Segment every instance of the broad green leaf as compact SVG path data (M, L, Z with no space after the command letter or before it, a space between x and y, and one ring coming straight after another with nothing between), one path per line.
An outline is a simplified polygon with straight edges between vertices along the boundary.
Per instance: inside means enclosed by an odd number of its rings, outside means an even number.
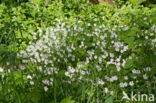
M111 96L107 98L104 103L113 103L113 96Z
M129 68L133 66L133 59L129 59L126 61L125 68Z
M125 40L125 44L126 43L130 45L133 44L134 40L134 37L129 37L125 38L124 42Z
M39 103L40 97L41 99L41 94L39 90L36 89L32 90L32 91L29 96L30 96L30 98L33 102L34 103Z
M70 96L65 98L60 102L63 103L75 103L75 101L71 99L73 98Z

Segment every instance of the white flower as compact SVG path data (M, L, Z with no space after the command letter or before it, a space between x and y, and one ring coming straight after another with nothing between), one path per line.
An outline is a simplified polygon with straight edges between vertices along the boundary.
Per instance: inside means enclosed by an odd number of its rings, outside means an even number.
M0 72L3 72L4 70L1 66L0 68Z
M27 78L31 80L32 80L32 76L28 75Z
M132 81L130 81L129 84L130 86L134 86L134 82Z
M110 91L110 95L113 95L115 93L112 91Z
M83 75L85 75L85 71L82 70L79 72Z
M129 29L130 28L127 26L122 29L125 31Z
M99 71L103 70L102 69L100 66L96 65L96 69Z
M128 80L128 76L124 76L124 79L127 80Z
M102 57L104 60L107 56L106 55L102 55Z
M114 45L116 51L119 51L122 46L123 48L124 44L121 42L115 42Z
M148 39L148 36L145 36L145 39Z
M104 85L104 81L100 79L99 79L97 83L97 84L102 85Z
M117 76L113 76L112 79L114 80L118 80L118 77Z
M120 57L115 60L118 62L120 62L120 58L122 57Z
M109 92L108 88L105 88L104 92L105 90L105 93L107 93Z
M92 24L88 23L88 27L89 26Z
M21 70L25 70L26 69L24 65L19 65L19 67Z
M66 76L70 77L70 76L69 72L65 72L65 74Z
M104 36L100 36L101 39L103 40L105 37Z
M42 67L40 66L38 66L37 69L38 70L41 72L42 72Z
M50 81L48 80L42 80L42 84L43 83L46 85L50 85Z
M110 82L112 82L118 80L118 77L117 76L113 76L110 78Z
M146 66L145 71L151 71L151 67L147 67Z
M69 70L70 73L74 73L75 71L76 70L72 68L70 69Z
M114 54L112 53L110 53L110 57L113 58L114 58Z
M122 66L124 67L126 63L126 62L123 58L122 62L123 60Z
M97 59L97 56L95 54L94 59Z
M121 82L120 85L121 89L122 88L124 87L124 83Z
M102 62L102 58L100 56L99 61L100 65Z
M137 70L133 69L132 72L134 74L140 74L141 73L140 70Z
M146 74L144 74L143 77L143 79L147 80L148 78Z
M29 84L34 85L34 82L32 81L29 82L31 83Z
M48 91L48 87L46 85L44 88L45 93L46 92Z
M120 66L117 66L117 71L119 72L121 70Z
M122 81L120 84L121 89L122 88L129 86L128 85L125 81L124 84Z

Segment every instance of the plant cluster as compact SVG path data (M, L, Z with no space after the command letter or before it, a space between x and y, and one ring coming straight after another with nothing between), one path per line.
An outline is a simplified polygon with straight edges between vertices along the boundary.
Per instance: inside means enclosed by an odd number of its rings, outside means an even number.
M113 7L107 4L92 5L88 1L82 0L69 0L67 1L55 1L48 5L48 4L41 2L32 2L24 3L19 6L7 10L6 5L0 5L4 9L0 9L0 21L1 23L0 28L1 32L0 39L0 62L0 102L5 103L122 103L129 103L132 101L121 101L123 95L122 92L130 93L131 91L152 94L156 94L156 22L155 15L156 9L144 7L139 5L141 3L135 4L124 5L120 7Z

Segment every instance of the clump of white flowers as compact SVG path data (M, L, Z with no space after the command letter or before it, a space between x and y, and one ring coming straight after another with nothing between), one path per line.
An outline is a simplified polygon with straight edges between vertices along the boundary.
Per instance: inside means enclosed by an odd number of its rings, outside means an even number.
M34 42L30 42L30 45L24 50L19 52L18 57L23 58L22 63L26 64L31 63L34 65L35 70L38 74L33 77L29 75L27 77L30 81L31 86L36 84L32 80L40 77L40 83L42 83L44 91L46 92L50 89L49 86L53 86L55 77L57 75L65 69L64 75L66 78L61 82L72 84L72 82L79 82L77 83L83 82L90 83L96 85L105 87L105 93L113 94L113 91L111 91L111 85L117 86L121 88L125 88L129 86L134 86L135 84L134 80L136 79L138 75L143 73L141 69L136 69L127 63L134 58L133 54L129 53L134 50L130 48L129 49L129 45L120 39L120 34L117 34L118 29L125 31L129 30L131 28L127 26L119 26L115 25L114 27L110 27L110 25L106 25L102 24L102 25L93 24L94 28L90 28L91 22L85 25L87 29L79 25L83 23L79 19L74 25L70 25L60 20L56 20L60 22L56 26L48 28L45 32L40 28L39 33L34 33L33 38ZM146 67L143 71L151 71L151 67ZM148 79L147 73L141 77L146 80ZM135 75L134 78L130 75ZM22 68L27 68L26 66ZM154 39L152 42L154 43Z

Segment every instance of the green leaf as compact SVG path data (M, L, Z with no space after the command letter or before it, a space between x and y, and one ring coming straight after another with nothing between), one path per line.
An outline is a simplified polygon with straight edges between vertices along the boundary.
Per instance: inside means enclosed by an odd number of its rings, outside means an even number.
M113 96L111 96L107 98L104 103L113 103Z
M125 65L125 68L129 68L133 66L133 59L128 59Z
M75 103L75 101L71 99L73 98L70 96L65 98L60 102L63 103Z
M125 37L125 41L124 39L125 43L126 43L130 45L131 43L132 45L134 41L134 37L127 37L126 39Z
M128 36L136 36L137 34L138 31L139 33L139 28L135 27L132 27L128 32Z
M30 96L32 102L35 103L39 103L40 97L41 99L41 94L39 90L35 89L33 90L32 91L29 96Z
M130 3L134 5L138 5L146 1L147 0L130 0Z

